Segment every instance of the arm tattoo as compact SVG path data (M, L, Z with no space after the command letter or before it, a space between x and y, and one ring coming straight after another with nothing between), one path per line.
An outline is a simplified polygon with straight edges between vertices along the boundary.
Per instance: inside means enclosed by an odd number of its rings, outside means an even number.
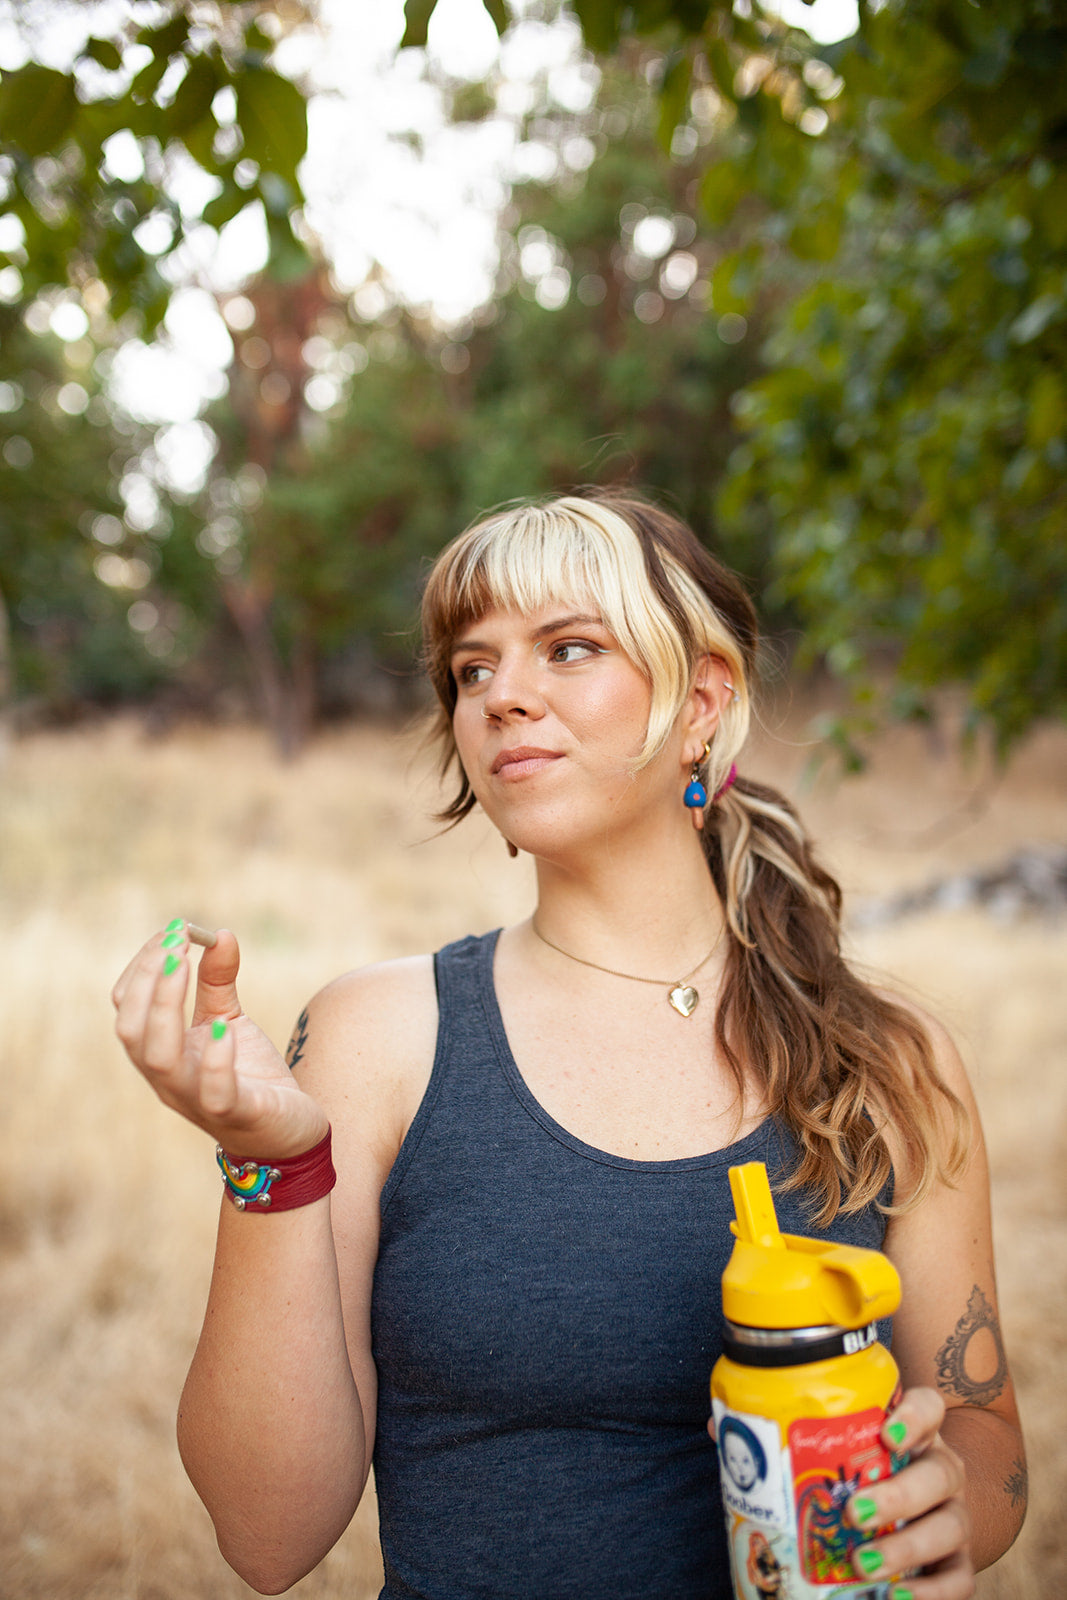
M306 1007L298 1018L286 1051L286 1063L292 1071L301 1059L308 1040L308 1011Z
M1025 1461L1017 1459L1010 1474L1005 1483L1005 1491L1009 1496L1012 1507L1025 1507L1028 1499L1028 1471Z
M999 1396L1005 1386L1008 1375L1007 1362L997 1318L978 1285L974 1285L966 1311L936 1355L938 1385L970 1405L986 1406ZM989 1370L993 1357L993 1371Z

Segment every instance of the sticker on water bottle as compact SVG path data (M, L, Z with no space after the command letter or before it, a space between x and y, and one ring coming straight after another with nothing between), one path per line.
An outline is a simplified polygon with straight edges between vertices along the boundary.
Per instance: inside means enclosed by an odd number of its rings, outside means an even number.
M879 1437L887 1412L876 1407L834 1418L808 1418L795 1421L788 1427L788 1441L792 1462L799 1544L804 1572L811 1583L832 1584L855 1578L851 1554L870 1537L845 1521L845 1507L854 1493L890 1475L897 1464Z
M731 1511L759 1526L785 1526L790 1520L792 1484L784 1470L781 1438L777 1422L750 1414L727 1411L717 1400L714 1406L723 1499Z
M879 1408L832 1419L805 1419L791 1424L785 1443L775 1421L729 1408L717 1398L713 1403L720 1464L720 1479L736 1600L889 1600L892 1583L865 1581L854 1572L849 1555L866 1538L845 1521L844 1509L850 1494L886 1475L898 1464L882 1447L877 1435L886 1413Z

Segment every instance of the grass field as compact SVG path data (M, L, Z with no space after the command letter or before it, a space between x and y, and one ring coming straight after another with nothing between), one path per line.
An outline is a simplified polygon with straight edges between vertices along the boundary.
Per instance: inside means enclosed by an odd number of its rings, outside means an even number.
M281 1044L308 995L336 973L370 960L421 950L526 914L532 875L477 817L446 838L432 839L435 785L404 742L358 726L323 735L296 765L280 766L257 731L190 728L153 740L130 720L19 740L0 771L0 957L5 1111L0 1127L0 1594L7 1600L215 1600L250 1594L218 1557L209 1521L184 1478L173 1441L173 1413L202 1312L219 1195L210 1143L159 1107L124 1059L113 1034L108 988L136 946L174 914L235 928L243 942L245 1006ZM1063 1567L1062 1505L1067 1501L1067 1291L1064 1224L1067 1202L1067 919L998 921L983 909L934 913L853 935L855 958L922 998L954 1028L972 1069L991 1149L1003 1317L1030 1440L1031 1517L1015 1549L979 1582L983 1600L1049 1600ZM1067 734L1050 730L1033 739L977 810L966 802L982 781L912 734L887 739L870 774L839 787L823 780L800 803L853 901L997 859L1020 844L1066 840ZM374 1505L365 1504L341 1546L293 1592L310 1600L360 1600L378 1593ZM758 737L745 768L798 794L807 753L790 735L804 723L798 712Z

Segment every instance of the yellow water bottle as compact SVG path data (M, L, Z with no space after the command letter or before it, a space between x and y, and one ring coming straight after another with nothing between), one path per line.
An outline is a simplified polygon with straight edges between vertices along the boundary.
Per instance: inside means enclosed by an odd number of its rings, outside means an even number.
M736 1242L723 1278L724 1352L711 1373L711 1393L734 1592L742 1600L888 1600L893 1581L862 1579L852 1567L851 1553L873 1535L854 1530L844 1517L846 1502L856 1491L894 1472L905 1460L884 1448L878 1434L901 1389L896 1362L877 1338L876 1319L891 1315L900 1303L900 1282L894 1266L880 1252L780 1233L765 1166L755 1162L730 1169Z

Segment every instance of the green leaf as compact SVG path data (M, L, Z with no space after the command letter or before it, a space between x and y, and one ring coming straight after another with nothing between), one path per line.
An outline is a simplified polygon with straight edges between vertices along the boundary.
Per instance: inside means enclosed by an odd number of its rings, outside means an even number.
M578 17L586 45L594 52L607 53L614 49L620 38L620 25L619 8L614 0L574 0L574 10Z
M219 126L214 114L210 110L191 127L186 129L182 136L182 142L191 156L204 170L213 174L217 173L219 163L214 150L214 142Z
M1027 440L1033 448L1041 448L1055 438L1067 433L1067 400L1059 375L1051 369L1039 374L1030 391L1027 424Z
M483 4L493 23L499 36L503 35L509 24L510 18L505 0L483 0Z
M244 140L244 156L257 162L263 171L275 173L289 181L299 193L297 167L306 152L307 140L306 104L298 88L289 80L266 68L247 67L235 80L237 118Z
M130 96L133 101L142 105L150 101L166 72L169 64L169 58L165 55L153 56L135 77L130 89Z
M208 56L202 54L193 58L171 104L164 113L166 125L170 134L182 136L210 113L211 104L220 86L218 64Z
M712 305L717 313L744 313L750 310L756 264L756 253L751 246L745 250L733 252L721 258L711 277Z
M157 28L143 28L136 34L136 42L148 46L152 51L155 58L164 62L184 47L189 35L190 20L183 8Z
M660 112L658 134L661 145L669 151L675 130L685 118L688 110L692 70L692 62L687 52L673 52L666 57L659 93Z
M73 77L34 63L11 72L5 72L0 86L0 126L5 144L15 147L31 157L53 152L73 129L78 110L78 104Z
M254 198L250 193L231 182L203 208L202 219L207 225L219 230L249 205L255 203Z
M427 45L428 26L437 4L437 0L405 0L404 12L405 18L405 30L399 45L401 49L411 47L423 48Z
M99 38L90 38L86 43L82 52L82 56L94 60L108 71L118 71L122 65L122 55L116 44L111 40Z
M739 160L723 159L708 168L700 182L700 197L702 206L708 218L714 225L721 226L729 222L738 204L750 191L750 185L746 171Z
M837 256L840 242L840 215L822 208L799 219L790 232L789 244L794 254L803 260L829 262Z

